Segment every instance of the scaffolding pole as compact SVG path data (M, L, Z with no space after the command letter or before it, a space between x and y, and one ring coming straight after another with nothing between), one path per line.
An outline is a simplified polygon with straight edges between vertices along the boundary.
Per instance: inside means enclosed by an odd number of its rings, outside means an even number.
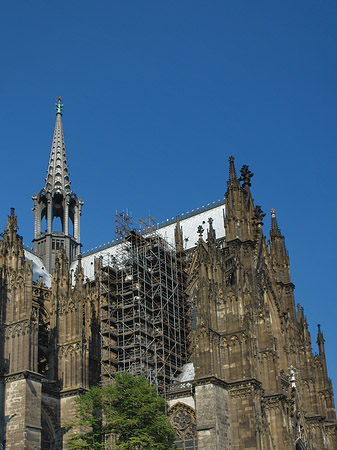
M101 383L111 382L116 372L128 371L135 375L144 374L151 384L156 385L158 393L163 393L178 375L186 359L185 310L181 281L183 277L175 249L162 238L149 221L138 222L136 228L133 219L121 212L116 218L116 232L120 239L116 249L116 257L102 257L100 266L101 352Z

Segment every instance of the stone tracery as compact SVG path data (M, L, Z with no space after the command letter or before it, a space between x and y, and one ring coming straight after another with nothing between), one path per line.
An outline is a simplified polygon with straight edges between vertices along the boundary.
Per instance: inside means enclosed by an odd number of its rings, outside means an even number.
M177 439L175 443L178 447L187 450L197 450L196 426L195 413L194 409L184 403L178 402L168 411L168 415L174 429L177 435Z

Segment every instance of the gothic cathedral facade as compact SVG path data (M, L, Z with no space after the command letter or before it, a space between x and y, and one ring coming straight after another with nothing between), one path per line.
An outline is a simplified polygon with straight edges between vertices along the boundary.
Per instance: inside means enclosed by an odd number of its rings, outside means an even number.
M337 430L332 383L328 376L323 335L319 325L317 337L318 354L313 353L307 321L302 306L295 307L294 286L291 279L288 253L273 209L271 213L271 230L266 238L263 229L263 211L254 203L251 191L251 171L244 165L238 178L232 156L229 161L229 177L225 199L159 227L148 226L138 232L125 215L120 215L119 240L89 254L81 254L80 221L83 201L71 190L62 124L62 104L59 98L56 105L56 121L45 186L34 198L34 250L24 248L13 208L10 213L4 233L0 237L0 450L64 450L69 433L66 426L74 416L74 399L94 384L113 382L114 373L127 370L135 374L144 373L167 400L167 414L175 429L178 448L200 450L337 450ZM61 231L53 230L54 218L61 221Z

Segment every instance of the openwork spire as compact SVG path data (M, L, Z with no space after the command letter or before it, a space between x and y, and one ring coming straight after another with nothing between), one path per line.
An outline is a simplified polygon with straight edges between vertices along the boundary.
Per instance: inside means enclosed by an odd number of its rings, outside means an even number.
M48 168L46 182L46 191L64 192L67 193L71 191L70 185L68 165L67 161L66 154L63 130L61 116L62 118L63 105L59 96L56 105L56 120Z
M71 189L70 184L68 166L65 147L62 123L62 117L63 105L59 96L56 103L56 120L46 179L44 188L38 194L33 196L34 206L34 250L43 260L46 270L51 273L54 269L56 262L56 256L59 249L64 249L67 259L69 265L75 256L79 254L81 245L80 242L80 221L81 211L83 203Z

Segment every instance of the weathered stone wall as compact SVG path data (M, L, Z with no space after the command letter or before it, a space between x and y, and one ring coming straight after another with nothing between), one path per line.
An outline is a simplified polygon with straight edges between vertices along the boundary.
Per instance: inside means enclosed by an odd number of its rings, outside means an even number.
M261 401L260 396L260 391L254 383L247 381L230 390L229 401L231 420L231 426L232 450L256 450L263 447L262 442L263 438L262 433ZM276 448L279 450L285 450L287 447Z
M73 420L74 420L75 414L74 401L77 396L78 395L66 396L64 393L61 398L60 405L60 410L61 428L65 431L66 426ZM67 432L63 435L63 448L65 448L65 445L71 434L76 432L76 430L72 430Z
M198 450L227 450L231 449L229 413L228 398L227 389L212 383L204 385L196 386L195 394L198 443Z
M40 449L41 445L41 382L27 378L22 378L12 381L8 380L5 387L5 422L6 444L6 450L33 450Z

